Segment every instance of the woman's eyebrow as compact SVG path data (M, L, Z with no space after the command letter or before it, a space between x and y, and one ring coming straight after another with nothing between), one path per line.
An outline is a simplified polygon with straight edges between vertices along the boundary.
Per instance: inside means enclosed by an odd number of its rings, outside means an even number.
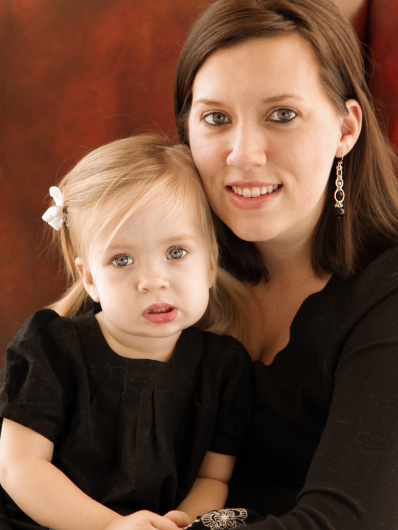
M261 100L261 103L267 104L270 103L277 103L286 99L295 99L301 101L305 101L302 97L292 94L284 94L282 95L274 96ZM204 98L201 98L193 102L192 107L194 107L199 104L204 104L210 106L220 106L225 105L221 102Z
M211 100L204 98L200 98L193 103L192 106L193 107L196 105L201 103L206 105L213 106L221 106L222 104L222 103L217 101Z
M261 103L277 103L287 99L295 99L300 101L304 101L305 100L301 97L297 95L291 94L282 94L284 95L275 96L268 98L263 99Z

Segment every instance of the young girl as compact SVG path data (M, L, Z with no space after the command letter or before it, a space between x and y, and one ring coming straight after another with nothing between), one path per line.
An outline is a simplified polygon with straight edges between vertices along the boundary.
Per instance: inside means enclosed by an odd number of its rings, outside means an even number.
M70 290L50 309L40 310L28 319L7 350L5 367L0 380L0 415L4 418L0 446L0 476L6 512L2 528L30 529L39 527L57 530L122 530L131 528L169 530L188 525L199 514L223 507L234 462L250 413L249 357L237 339L201 331L193 324L222 333L243 328L237 298L245 294L237 282L220 270L217 275L217 248L209 207L188 150L182 146L173 146L163 137L144 135L118 141L97 149L80 161L50 192L56 202L43 217L54 228L72 284Z

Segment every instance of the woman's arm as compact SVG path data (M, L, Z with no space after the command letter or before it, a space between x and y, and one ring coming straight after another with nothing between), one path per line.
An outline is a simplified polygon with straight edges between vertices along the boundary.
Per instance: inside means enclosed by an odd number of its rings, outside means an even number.
M58 469L51 462L53 454L54 444L46 438L32 430L8 419L4 419L0 441L0 480L3 487L21 509L30 517L41 525L56 530L127 530L133 528L137 530L149 530L155 528L162 530L178 530L172 521L151 512L141 511L126 517L123 517L92 499L84 493Z
M220 454L209 451L207 452L197 478L191 490L178 509L188 514L192 523L198 515L203 515L209 511L223 508L228 494L228 484L232 474L236 458L232 456Z
M338 335L341 341L341 352L335 372L329 368L334 381L334 391L327 422L307 475L306 481L295 506L290 512L278 517L270 515L262 522L250 526L250 530L373 530L397 528L398 514L398 320L398 292L394 291L365 313L359 321L353 323L348 321L359 313L351 308L344 311L344 321L339 323L339 327L347 329L347 336L340 330ZM373 280L375 288L381 289L380 284L395 280L374 275ZM362 297L358 303L366 305L366 295ZM325 340L323 347L328 348Z

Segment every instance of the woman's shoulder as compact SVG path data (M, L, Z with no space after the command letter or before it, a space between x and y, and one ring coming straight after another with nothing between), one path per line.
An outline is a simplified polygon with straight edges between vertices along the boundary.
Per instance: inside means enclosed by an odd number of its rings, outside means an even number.
M398 297L398 246L391 248L380 255L375 259L362 271L353 279L347 298L347 308L356 309L363 313L370 309L395 293Z
M398 330L398 247L394 247L381 254L356 276L346 279L337 276L333 277L323 302L324 311L320 313L316 330L312 329L312 337L316 336L316 343L322 346L321 358L328 357L328 362L333 364L338 358L342 361L353 348L359 350L359 345L370 345L381 344L384 340L388 341L397 336Z

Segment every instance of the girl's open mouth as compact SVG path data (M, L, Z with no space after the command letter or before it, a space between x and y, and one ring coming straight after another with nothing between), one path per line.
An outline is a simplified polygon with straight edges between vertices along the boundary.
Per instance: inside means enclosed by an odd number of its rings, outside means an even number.
M156 323L167 323L172 321L177 317L178 309L168 304L164 304L158 303L153 305L146 308L142 315L145 319L151 322Z

